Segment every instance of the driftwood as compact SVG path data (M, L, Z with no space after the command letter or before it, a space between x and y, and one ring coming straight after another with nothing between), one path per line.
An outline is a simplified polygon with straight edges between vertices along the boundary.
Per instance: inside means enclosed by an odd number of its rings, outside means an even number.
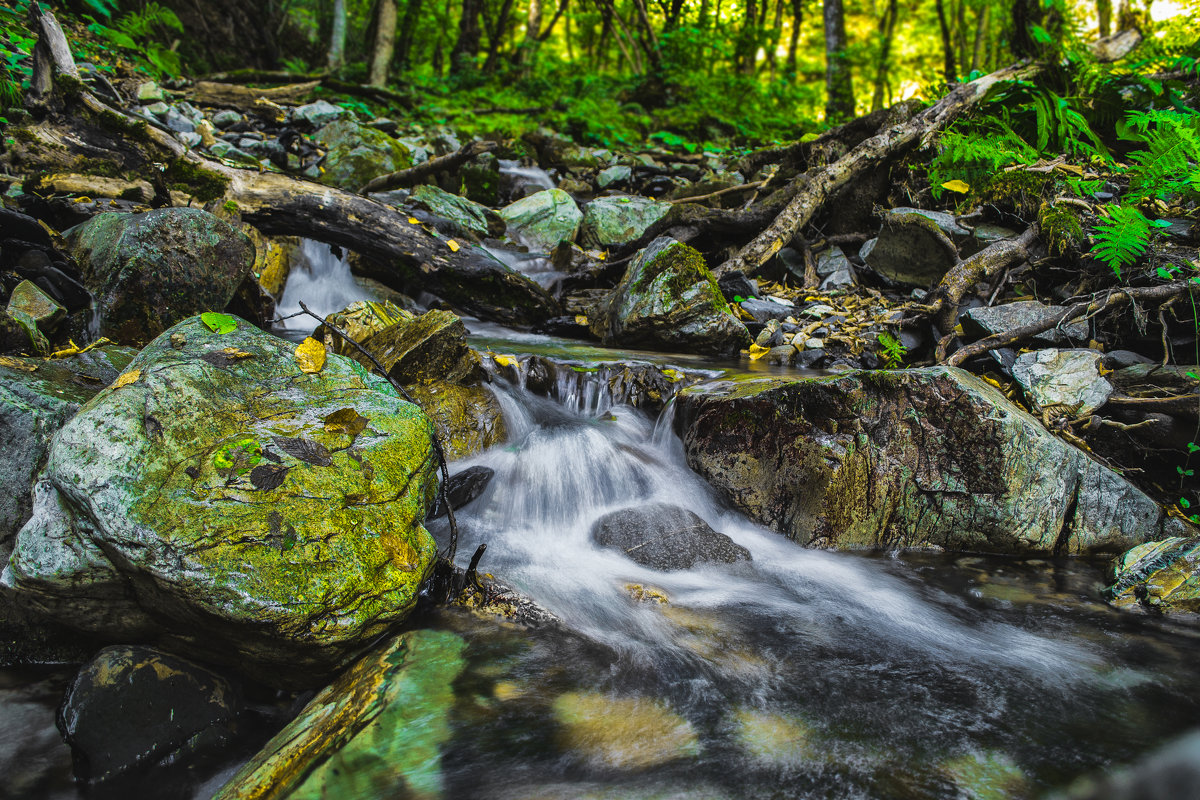
M1118 288L1105 293L1100 297L1073 304L1039 322L983 338L958 350L943 362L949 365L958 366L968 359L999 348L1006 347L1019 343L1085 315L1092 315L1127 302L1164 302L1186 294L1200 295L1200 286L1187 279L1166 284L1143 288Z
M794 237L803 225L807 224L822 207L852 181L878 165L924 142L985 96L990 89L999 83L1029 77L1041 70L1037 65L1021 64L1005 68L955 88L939 102L905 122L892 127L860 143L848 153L823 169L818 170L770 225L734 256L712 270L718 276L736 272L752 275Z
M210 81L198 81L186 92L192 100L204 105L244 110L257 108L267 104L299 104L320 85L320 80L271 88L253 88L235 84L229 84Z
M472 141L453 153L431 159L412 167L374 178L361 188L360 193L365 194L416 185L428 177L443 171L456 169L477 156L495 149L499 145L495 142L483 141Z

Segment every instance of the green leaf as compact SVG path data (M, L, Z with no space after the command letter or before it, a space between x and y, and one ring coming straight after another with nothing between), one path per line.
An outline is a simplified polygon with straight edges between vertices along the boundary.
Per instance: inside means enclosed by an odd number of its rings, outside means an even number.
M201 322L212 331L218 334L223 334L232 332L237 329L237 323L235 318L229 315L213 312L206 312L201 314Z
M1182 508L1186 509L1190 508L1191 504L1186 498L1179 498L1178 503Z

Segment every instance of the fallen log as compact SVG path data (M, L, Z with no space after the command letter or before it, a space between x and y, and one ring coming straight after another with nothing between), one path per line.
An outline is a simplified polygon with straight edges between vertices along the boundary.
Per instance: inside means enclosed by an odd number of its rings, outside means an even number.
M321 87L336 92L352 96L395 104L406 109L411 109L416 105L411 95L381 86L373 86L345 81L323 73L308 73L300 74L281 71L253 70L249 69L210 74L204 79L209 82L237 84L242 83L257 83L304 84L316 82Z
M271 88L255 88L238 85L207 81L197 81L186 93L193 101L203 105L241 110L255 109L264 105L263 101L275 104L299 104L321 84L320 80Z
M108 178L116 174L128 179L146 177L213 209L234 211L266 235L299 235L338 245L365 255L382 266L372 276L399 290L424 289L471 314L506 323L529 324L562 314L558 302L533 280L497 261L480 248L455 244L407 221L408 215L384 204L353 193L277 173L246 169L208 159L187 148L170 134L104 104L76 80L62 81L34 98L35 121L24 126L5 156L13 170L29 175L77 173L81 163L92 164ZM74 64L60 28L63 47L45 47L47 61L39 67L47 74L71 75ZM40 24L43 35L54 39L56 25Z
M1031 77L1042 69L1039 65L1019 64L1002 69L973 81L957 86L940 101L904 122L894 126L860 143L844 156L812 174L811 178L772 223L733 257L712 270L717 277L737 271L752 276L793 237L830 200L853 180L875 167L924 142L985 96L991 88L1002 82Z

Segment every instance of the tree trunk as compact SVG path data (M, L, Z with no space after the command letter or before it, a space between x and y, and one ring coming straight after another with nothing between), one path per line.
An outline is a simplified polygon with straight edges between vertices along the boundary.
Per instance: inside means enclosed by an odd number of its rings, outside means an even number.
M398 68L402 71L407 70L411 65L413 39L421 10L422 0L408 0L400 27L400 31L396 59Z
M1100 38L1108 37L1111 33L1112 4L1112 0L1096 0L1095 2L1098 20L1098 30Z
M826 86L827 90L826 119L828 123L835 124L852 118L855 113L855 104L850 67L846 54L846 39L843 0L823 0L826 61Z
M484 66L484 72L490 74L494 72L500 60L499 51L505 37L511 15L513 0L503 0L501 8L495 25L489 33L489 42L488 51Z
M786 76L790 82L795 79L797 72L797 58L798 42L802 24L803 0L792 0L792 18L786 65Z
M1040 71L1039 66L1015 65L956 87L938 103L915 116L906 123L892 127L862 142L841 158L818 172L793 199L771 225L731 258L712 271L718 276L737 271L752 275L784 246L830 200L851 181L926 140L979 100L998 82L1030 77Z
M947 86L951 85L957 80L957 70L950 30L947 22L943 0L936 0L936 5L944 57L944 76Z
M473 71L476 67L476 59L480 50L481 32L479 17L483 0L463 0L458 35L450 55L450 71L452 75Z
M989 32L989 17L990 7L984 4L978 13L971 65L972 72L986 66L984 62L984 55Z
M329 70L335 72L341 69L344 64L346 32L347 21L346 16L345 0L334 0L332 16L332 30L327 62Z
M888 5L880 22L879 30L880 36L880 50L877 63L876 74L871 112L884 108L884 97L887 84L890 54L898 12L898 0L889 0Z
M376 0L374 20L375 40L370 59L368 85L385 86L393 59L397 19L397 11L396 0Z

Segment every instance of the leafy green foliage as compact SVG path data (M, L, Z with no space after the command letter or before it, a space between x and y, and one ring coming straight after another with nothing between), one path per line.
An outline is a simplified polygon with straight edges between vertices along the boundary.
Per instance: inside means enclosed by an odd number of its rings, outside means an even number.
M1124 132L1125 137L1145 143L1146 149L1129 153L1129 159L1133 164L1129 171L1130 182L1129 197L1134 200L1200 193L1200 113L1171 109L1159 109L1146 112L1129 112Z
M117 0L83 0L84 5L96 13L109 20L119 10Z
M89 31L107 40L117 47L138 52L160 73L175 77L182 74L182 64L178 54L169 46L165 46L175 33L183 33L184 28L177 15L170 9L153 2L147 2L140 11L129 12L120 16L111 27L93 19L88 27Z
M901 366L908 353L907 349L896 337L885 331L878 334L877 338L880 348L880 353L889 367L897 367Z
M212 331L219 334L231 333L237 329L237 323L235 318L229 315L215 312L204 312L201 316L202 323Z
M939 199L945 191L943 184L959 179L971 187L979 187L1005 167L1018 164L1028 164L1036 160L1037 153L1008 127L1002 124L995 126L986 126L961 132L952 130L943 136L938 154L930 163L928 175L934 197Z
M1119 278L1122 269L1135 263L1145 252L1149 245L1152 224L1136 206L1114 205L1109 207L1109 216L1098 221L1094 234L1095 244L1090 254L1108 265Z

